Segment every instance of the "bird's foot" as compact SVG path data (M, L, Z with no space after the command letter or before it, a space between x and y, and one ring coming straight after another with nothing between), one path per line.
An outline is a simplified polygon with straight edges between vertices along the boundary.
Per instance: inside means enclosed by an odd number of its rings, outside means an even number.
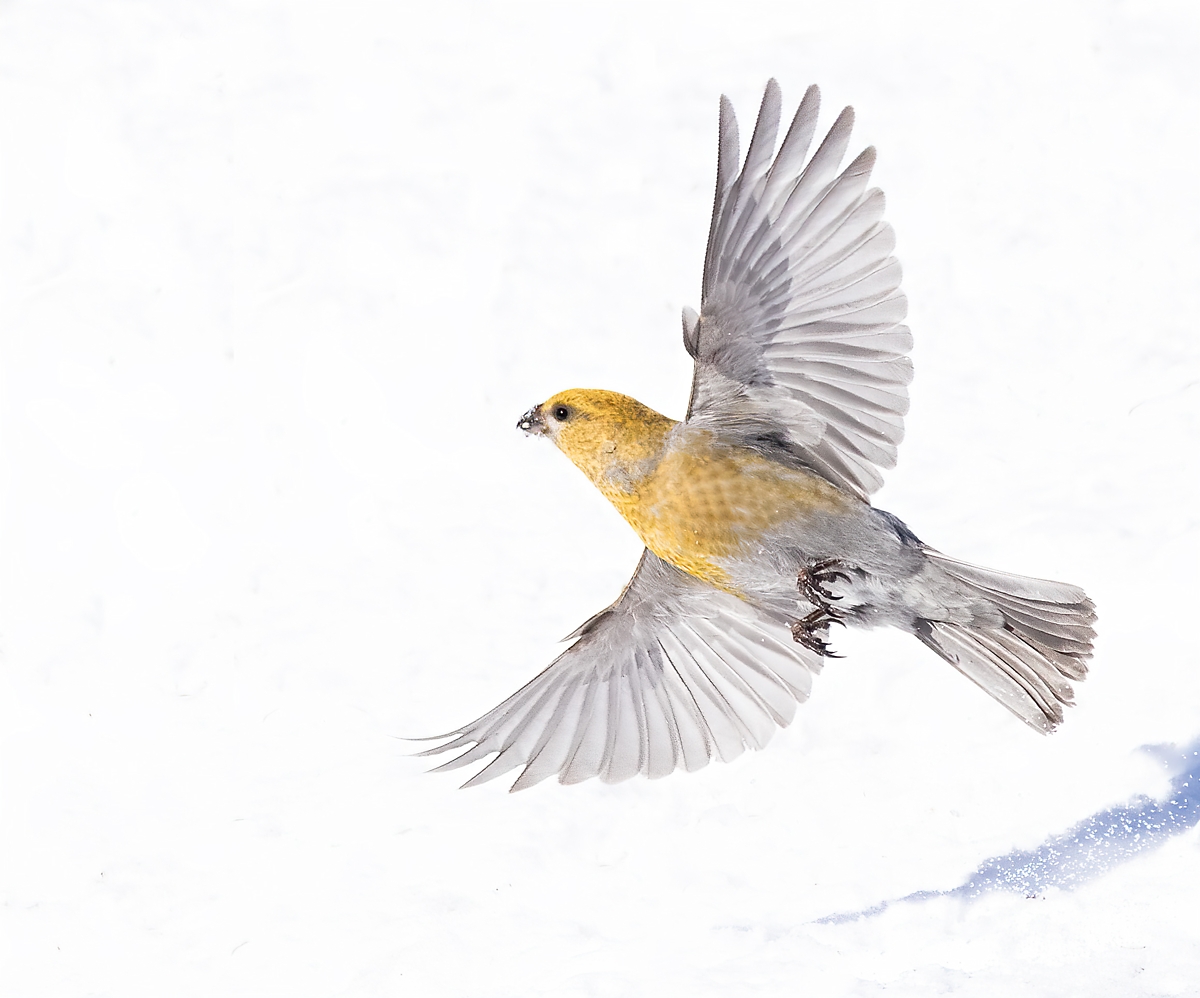
M850 581L849 574L838 569L845 567L839 559L827 559L802 568L798 576L798 589L808 602L831 617L838 617L832 602L841 600L842 597L831 592L828 587L839 579L846 582Z
M831 651L827 640L831 622L845 626L841 616L827 609L819 608L791 625L791 630L794 641L824 657L839 658L843 656Z

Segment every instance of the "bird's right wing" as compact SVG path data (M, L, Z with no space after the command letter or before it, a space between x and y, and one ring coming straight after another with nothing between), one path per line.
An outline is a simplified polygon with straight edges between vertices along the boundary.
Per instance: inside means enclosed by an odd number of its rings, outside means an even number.
M768 617L742 600L684 573L647 550L620 598L573 633L574 643L534 680L478 720L440 737L446 742L419 754L430 755L465 747L465 752L437 769L455 769L496 754L465 786L476 785L524 765L511 790L524 789L554 774L566 785L597 776L606 782L618 782L642 773L652 778L705 766L714 756L728 762L747 748L763 748L777 726L787 726L798 703L806 699L821 659L792 641L787 624Z
M879 469L893 467L908 405L907 386L912 377L910 332L902 324L906 309L892 231L883 219L884 197L878 189L866 189L876 153L870 147L839 172L853 122L853 111L846 107L811 157L807 154L815 129L819 100L818 88L810 86L777 153L774 146L780 117L780 90L773 79L767 86L753 136L739 173L738 126L730 102L722 97L716 195L703 276L701 313L684 310L684 342L696 365L688 421L740 434L755 445L787 453L840 487L864 499L883 484Z

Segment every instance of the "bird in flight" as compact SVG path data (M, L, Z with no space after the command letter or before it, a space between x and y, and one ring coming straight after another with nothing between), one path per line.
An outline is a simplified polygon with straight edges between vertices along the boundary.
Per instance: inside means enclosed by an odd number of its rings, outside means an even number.
M567 636L574 643L530 683L478 719L441 737L423 755L464 750L437 770L450 770L492 758L464 786L479 784L521 767L513 791L553 776L566 785L594 777L613 783L641 774L656 778L764 747L777 727L789 724L830 651L829 626L892 626L911 634L1033 728L1048 733L1061 722L1093 649L1095 608L1080 587L986 569L951 558L921 541L898 517L869 505L902 437L912 371L905 301L882 191L867 188L876 153L869 147L840 170L854 120L846 107L810 157L819 108L819 89L810 86L776 151L782 97L776 81L769 81L741 169L736 117L728 98L721 99L716 192L703 271L700 312L683 309L683 342L695 365L685 420L675 421L622 394L596 389L566 389L526 412L517 427L552 441L616 507L646 545L637 569L617 600Z

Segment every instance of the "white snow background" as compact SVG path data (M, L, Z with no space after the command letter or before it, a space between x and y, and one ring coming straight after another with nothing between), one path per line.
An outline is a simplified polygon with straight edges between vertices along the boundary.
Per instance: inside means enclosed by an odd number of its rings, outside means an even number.
M9 2L0 7L3 333L3 993L10 996L775 996L794 995L1135 996L1200 994L1197 569L1200 558L1200 294L1200 22L1194 3L508 4ZM564 635L618 594L640 553L634 534L561 454L513 428L523 410L565 386L611 387L679 417L690 383L678 312L696 304L715 170L717 96L729 93L748 136L766 79L779 77L790 113L811 81L823 86L825 126L846 102L859 111L852 153L875 143L909 298L916 370L907 438L877 500L941 550L985 565L1084 584L1101 613L1094 669L1060 733L1041 739L907 635L846 632L794 724L761 753L660 781L458 791L463 774L430 775L398 737L444 732L481 714L548 664Z

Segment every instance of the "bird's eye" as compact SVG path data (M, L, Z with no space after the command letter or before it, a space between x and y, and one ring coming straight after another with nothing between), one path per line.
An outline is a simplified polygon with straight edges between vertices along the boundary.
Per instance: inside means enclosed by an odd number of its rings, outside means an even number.
M570 415L570 409L564 405L558 405L552 410L552 414L555 420L562 422L566 421Z

